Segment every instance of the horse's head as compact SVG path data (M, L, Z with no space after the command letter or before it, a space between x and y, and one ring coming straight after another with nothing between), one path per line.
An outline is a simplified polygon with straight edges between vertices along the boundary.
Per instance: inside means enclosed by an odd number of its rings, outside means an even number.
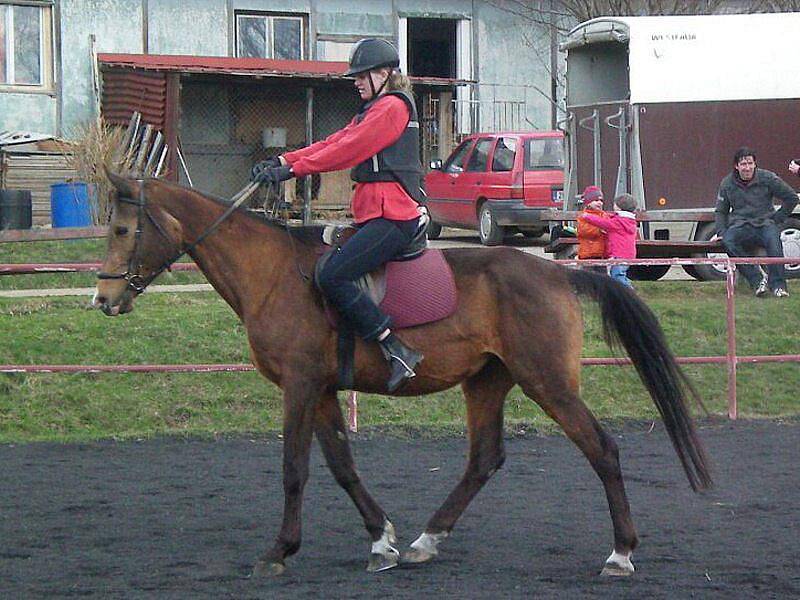
M158 198L166 190L158 190L155 182L127 179L108 172L108 177L116 189L112 194L106 256L98 276L97 286L92 304L111 317L132 311L134 300L155 277L168 267L180 251L182 243L181 228L176 219L164 210Z

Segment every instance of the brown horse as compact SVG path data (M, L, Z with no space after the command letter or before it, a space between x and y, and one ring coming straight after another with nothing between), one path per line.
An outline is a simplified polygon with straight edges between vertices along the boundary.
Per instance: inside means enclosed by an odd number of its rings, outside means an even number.
M603 275L571 269L510 249L446 249L446 259L454 273L459 296L457 312L442 321L399 331L403 341L425 353L416 375L399 393L410 396L442 391L460 383L466 398L469 456L465 474L401 559L393 527L386 513L366 490L354 466L337 395L336 335L326 320L321 299L307 279L317 257L318 244L303 227L293 231L242 210L235 210L208 235L209 229L231 206L194 190L155 180L136 181L111 176L117 192L109 227L108 248L93 303L109 316L129 312L139 291L185 249L246 327L253 362L260 372L284 391L284 449L283 472L285 503L282 525L273 547L257 561L254 572L278 574L285 570L285 559L300 548L302 495L308 475L311 438L316 434L331 472L359 509L372 542L368 571L380 571L399 563L429 561L475 495L504 462L503 409L507 393L516 384L554 420L585 455L605 488L614 530L614 546L602 573L627 576L635 570L630 557L638 541L625 491L616 446L580 398L582 319L578 295L586 295L599 303L607 342L624 346L657 407L693 490L712 485L706 459L685 402L694 393L672 356L655 316L635 294ZM377 344L357 341L355 351L355 390L385 394L388 368Z

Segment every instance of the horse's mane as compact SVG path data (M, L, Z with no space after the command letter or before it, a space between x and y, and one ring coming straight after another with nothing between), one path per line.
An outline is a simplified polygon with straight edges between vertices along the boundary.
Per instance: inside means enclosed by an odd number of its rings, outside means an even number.
M251 220L290 235L296 241L304 245L312 247L322 245L322 239L323 225L289 225L284 221L271 218L264 214L253 211L243 206L238 206L235 212ZM232 204L231 200L181 184L158 179L148 179L147 181L153 182L178 191L188 192L190 194L199 196L227 208Z

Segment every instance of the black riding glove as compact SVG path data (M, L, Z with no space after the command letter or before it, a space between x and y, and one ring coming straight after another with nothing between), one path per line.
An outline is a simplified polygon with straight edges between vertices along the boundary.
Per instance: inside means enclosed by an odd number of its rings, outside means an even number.
M261 173L267 169L281 166L280 158L277 156L271 156L265 160L257 163L252 167L251 172L251 181L256 181Z
M255 176L254 181L263 184L269 183L276 185L294 177L294 174L289 166L280 166L265 169Z

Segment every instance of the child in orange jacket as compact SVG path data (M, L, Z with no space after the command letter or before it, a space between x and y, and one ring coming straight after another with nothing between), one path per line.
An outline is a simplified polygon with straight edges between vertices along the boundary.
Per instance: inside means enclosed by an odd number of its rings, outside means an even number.
M601 259L606 257L606 236L601 228L580 218L577 224L578 252L578 259ZM583 203L583 213L603 217L609 216L603 210L603 194L599 187L591 185L586 187L582 195Z

